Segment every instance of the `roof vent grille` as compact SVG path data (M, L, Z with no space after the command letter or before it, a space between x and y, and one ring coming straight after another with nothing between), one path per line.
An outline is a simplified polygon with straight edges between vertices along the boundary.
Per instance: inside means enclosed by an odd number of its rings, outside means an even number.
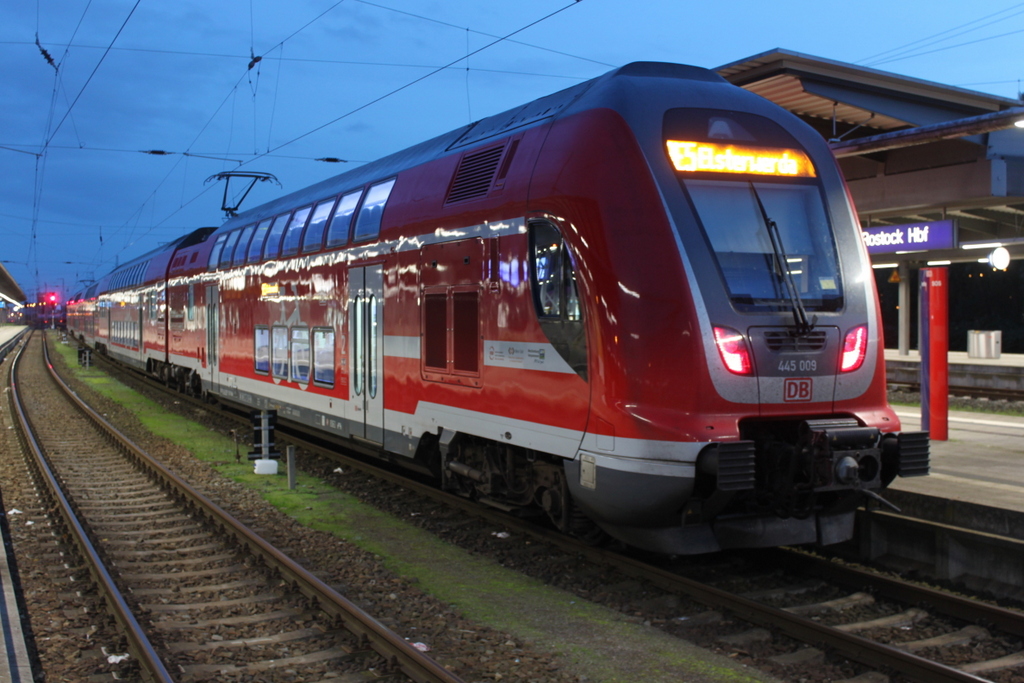
M445 202L446 206L455 203L486 196L488 193L504 149L504 144L468 154L463 157L455 174L452 184Z

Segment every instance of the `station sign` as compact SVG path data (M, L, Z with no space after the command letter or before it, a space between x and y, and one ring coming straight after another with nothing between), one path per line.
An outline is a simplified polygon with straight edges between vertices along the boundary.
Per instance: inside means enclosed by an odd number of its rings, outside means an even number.
M930 222L862 228L862 236L870 254L877 254L934 250L955 248L956 244L955 224L953 220L942 220Z

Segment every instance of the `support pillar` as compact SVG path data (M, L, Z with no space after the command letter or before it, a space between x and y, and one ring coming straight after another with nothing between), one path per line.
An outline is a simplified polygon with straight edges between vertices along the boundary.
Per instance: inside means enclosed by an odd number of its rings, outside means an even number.
M925 268L920 270L920 313L919 346L921 357L921 395L922 429L929 432L931 440L948 440L948 270L943 268Z
M908 262L904 261L898 264L898 276L900 280L898 287L898 352L900 356L909 356L911 329L911 319L910 268Z

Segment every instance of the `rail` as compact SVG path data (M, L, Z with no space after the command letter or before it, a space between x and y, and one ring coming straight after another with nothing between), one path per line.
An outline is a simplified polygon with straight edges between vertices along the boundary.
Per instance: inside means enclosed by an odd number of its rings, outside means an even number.
M133 614L80 521L73 505L65 495L49 464L46 456L34 435L35 431L26 414L17 388L16 373L24 350L28 346L22 346L11 365L10 378L12 401L20 427L20 435L25 446L32 455L30 462L43 485L41 489L50 499L51 506L58 511L72 541L78 549L86 563L112 614L125 634L131 654L139 661L146 679L158 683L173 683L172 678Z
M339 619L346 628L411 679L420 683L464 683L460 678L414 647L249 529L174 473L133 444L130 440L77 396L57 374L49 360L48 351L46 361L50 374L71 400L96 423L98 427L130 457L137 465L162 484L171 493L184 500L186 505L206 517L215 526L223 530L264 560L269 567L279 572L283 578L306 596L316 601L325 612Z

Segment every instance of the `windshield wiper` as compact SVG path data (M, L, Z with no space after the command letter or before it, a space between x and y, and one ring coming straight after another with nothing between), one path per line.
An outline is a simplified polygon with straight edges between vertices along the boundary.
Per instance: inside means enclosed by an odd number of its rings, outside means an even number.
M812 331L817 321L816 316L809 320L798 289L789 270L787 257L785 253L780 232L777 223L769 217L753 182L749 182L750 189L756 201L771 242L776 262L776 275L783 282L788 293L794 319L796 336L804 336Z

